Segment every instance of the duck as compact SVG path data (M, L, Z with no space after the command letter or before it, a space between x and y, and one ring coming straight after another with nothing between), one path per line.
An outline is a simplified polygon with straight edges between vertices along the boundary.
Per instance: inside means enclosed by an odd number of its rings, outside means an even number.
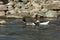
M33 22L26 22L26 19L24 18L23 17L23 21L25 25L28 25L35 26L35 23Z
M47 25L51 22L49 21L44 21L40 22L38 19L35 23L35 25Z
M51 22L50 21L46 21L46 22L39 23L39 25L47 25Z
M39 25L48 25L50 21L45 21L47 22L43 22L39 23L40 22L36 23L30 22L26 23L26 25L30 25L34 26Z
M26 20L27 19L23 18L24 23L27 25L34 25L32 26L41 25L48 25L50 22L51 21L41 22L38 20L35 21L37 22L26 22Z

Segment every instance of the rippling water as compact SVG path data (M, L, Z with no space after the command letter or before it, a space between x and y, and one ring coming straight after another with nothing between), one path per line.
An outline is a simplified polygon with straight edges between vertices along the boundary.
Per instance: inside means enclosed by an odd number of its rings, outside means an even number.
M22 21L18 19L14 20L15 19L11 19L5 20L10 24L15 24L13 25L0 25L0 40L60 40L60 18L56 19L58 20L54 20L49 23L50 24L45 26L41 25L43 26L39 25L41 26L37 26L35 27L37 28L33 28L36 26L30 26L23 25L23 21Z

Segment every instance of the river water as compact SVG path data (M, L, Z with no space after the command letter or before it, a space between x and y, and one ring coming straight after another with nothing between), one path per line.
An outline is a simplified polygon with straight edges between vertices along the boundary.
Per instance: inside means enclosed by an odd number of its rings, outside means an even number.
M6 21L10 24L8 25L0 25L0 40L60 40L60 18L57 18L57 20L50 21L49 25L45 25L44 27L44 25L36 26L29 26L23 25L23 21L22 21L18 19L14 20L16 19L6 19ZM30 19L29 19L30 21L32 20ZM13 24L13 25L12 26L12 24Z

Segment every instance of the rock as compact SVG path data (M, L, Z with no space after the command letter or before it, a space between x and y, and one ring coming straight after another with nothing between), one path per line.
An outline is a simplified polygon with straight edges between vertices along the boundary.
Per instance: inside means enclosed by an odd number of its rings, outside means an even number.
M9 5L8 7L8 11L13 10L13 7Z
M57 2L53 2L45 4L45 8L50 9L60 9L60 1L55 1Z
M38 7L40 7L40 3L37 3L40 1L34 0L35 1L31 2L32 5L37 8Z
M7 10L7 6L2 4L4 3L2 2L0 2L0 10Z
M9 1L9 3L5 5L10 6L14 5L14 2L13 1Z
M57 17L57 13L58 12L54 11L49 10L49 11L45 13L45 17Z
M0 10L7 10L7 6L4 5L0 5Z
M45 13L46 12L49 10L47 8L44 8L40 10Z
M45 13L41 11L40 11L37 13L39 16L43 16L44 18Z
M24 18L22 16L10 15L5 16L8 18Z
M18 2L20 1L16 2L15 0L15 4L14 7L18 7L20 9L25 9L26 7L24 3L22 2Z
M0 16L5 16L5 12L4 11L0 11Z
M16 11L14 12L21 13L20 9L17 7L16 6L14 10Z
M36 14L41 15L39 16L50 17L57 17L57 12L55 11L49 10L52 9L60 9L60 1L54 0L21 0L23 1L19 0L10 1L12 0L10 0L8 4L8 10L7 15L10 11L11 15L13 15L21 17L33 17L34 18ZM19 3L19 1L20 1L20 2Z
M9 10L11 11L7 11L6 14L7 15L12 15L16 14L15 10Z
M1 2L0 0L0 4L3 4L2 0Z
M52 4L54 2L52 1L47 1L46 4Z
M8 23L4 20L0 20L0 24L5 24Z

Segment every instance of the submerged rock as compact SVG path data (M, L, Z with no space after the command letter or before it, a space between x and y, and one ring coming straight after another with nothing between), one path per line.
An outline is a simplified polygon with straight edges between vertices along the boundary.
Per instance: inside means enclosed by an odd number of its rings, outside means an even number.
M5 24L8 23L4 20L0 20L0 24Z

